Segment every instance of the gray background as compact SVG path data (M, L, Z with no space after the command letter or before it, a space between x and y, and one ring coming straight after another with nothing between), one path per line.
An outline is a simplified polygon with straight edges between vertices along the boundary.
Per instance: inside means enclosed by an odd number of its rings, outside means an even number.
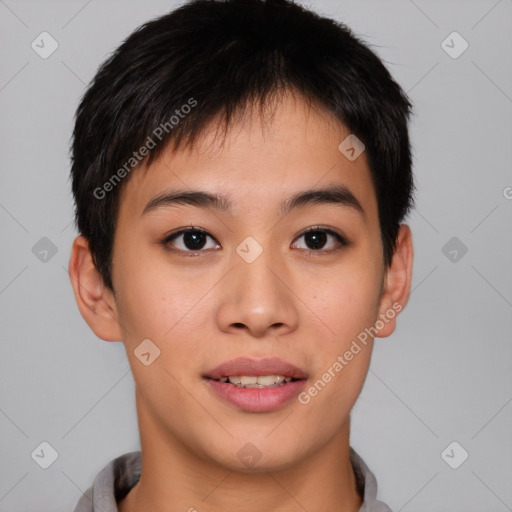
M416 252L412 297L392 338L378 340L364 391L354 409L351 442L377 476L380 498L397 511L512 511L512 351L511 347L512 263L512 123L512 0L446 1L408 0L354 1L312 0L308 5L319 12L346 22L374 48L415 103L415 116L411 129L418 189L416 210L410 217ZM139 447L131 376L122 344L98 341L78 313L66 270L74 233L68 150L74 111L83 92L101 62L137 25L178 5L171 1L46 1L0 0L0 170L0 222L2 234L0 276L1 352L0 365L0 511L69 511L108 460ZM60 46L48 59L42 59L30 46L42 31L48 31ZM470 44L467 50L455 60L446 53L440 43L455 30ZM40 468L30 455L45 440L58 451L58 459L47 469ZM470 456L458 469L452 469L440 455L455 440ZM45 236L58 248L43 261L31 250ZM449 452L451 464L460 460L461 447ZM443 252L443 247L454 236L460 240ZM447 41L457 51L461 41ZM469 249L462 257L461 243Z

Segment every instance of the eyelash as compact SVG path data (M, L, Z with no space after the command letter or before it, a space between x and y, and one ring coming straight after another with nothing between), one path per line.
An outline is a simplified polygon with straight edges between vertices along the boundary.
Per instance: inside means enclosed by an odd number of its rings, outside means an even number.
M306 235L312 232L322 232L332 236L338 241L339 246L331 249L319 249L315 250L307 249L300 249L301 251L305 251L308 255L331 254L351 245L351 243L345 237L334 231L328 228L324 228L321 226L312 226L303 231L296 239L297 240ZM177 252L184 254L188 257L192 257L200 255L200 253L208 251L203 249L196 251L171 248L170 243L181 235L189 233L200 233L208 236L218 244L214 237L205 230L201 228L193 227L182 229L167 236L161 241L161 245L168 251Z

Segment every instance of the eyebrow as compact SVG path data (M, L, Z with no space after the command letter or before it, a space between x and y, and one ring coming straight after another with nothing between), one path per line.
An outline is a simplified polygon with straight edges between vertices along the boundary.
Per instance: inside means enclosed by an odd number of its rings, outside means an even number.
M294 209L311 205L324 204L338 205L351 208L358 212L362 217L366 219L365 211L360 202L348 188L342 185L336 185L320 188L309 189L299 192L281 203L281 214L285 215ZM189 205L204 208L209 208L217 210L221 212L231 212L232 207L232 203L229 197L198 190L176 190L165 192L151 199L146 205L141 215L143 215L160 208L178 205Z

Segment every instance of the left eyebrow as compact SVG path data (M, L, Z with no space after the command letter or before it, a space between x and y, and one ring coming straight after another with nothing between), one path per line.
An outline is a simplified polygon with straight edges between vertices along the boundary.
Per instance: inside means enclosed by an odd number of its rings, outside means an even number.
M281 208L281 212L284 216L293 209L309 205L322 204L330 204L343 206L352 208L362 215L366 220L366 214L364 209L359 201L351 191L346 186L339 185L307 190L298 193L282 203Z
M309 205L328 204L338 205L354 209L366 219L365 211L358 199L355 196L347 187L340 185L311 189L299 192L281 203L281 215L287 215L291 210ZM230 212L232 208L232 203L229 197L218 194L212 194L204 191L196 190L177 190L165 192L151 199L146 205L142 213L144 215L149 212L164 207L173 206L178 204L185 205L190 205L202 208L209 208L226 212Z

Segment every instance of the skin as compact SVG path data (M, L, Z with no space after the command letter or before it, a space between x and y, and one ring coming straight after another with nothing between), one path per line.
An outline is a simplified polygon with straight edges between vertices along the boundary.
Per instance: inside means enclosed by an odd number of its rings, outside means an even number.
M105 286L93 264L86 239L80 236L74 241L69 270L79 310L93 331L104 341L123 341L134 376L143 465L140 481L119 504L120 512L185 510L304 511L358 511L361 505L349 457L350 411L360 393L368 371L373 345L372 339L306 406L295 399L274 412L256 413L243 412L214 395L201 376L221 363L241 356L257 358L278 357L304 369L309 375L308 387L318 380L349 347L359 334L396 305L405 306L410 292L413 252L410 229L402 224L391 266L384 268L376 197L364 153L351 162L337 148L350 132L318 107L309 109L299 97L283 96L271 121L262 124L259 117L249 115L232 126L224 140L208 130L194 147L173 152L169 147L150 167L133 173L123 190L114 241L112 276L115 294ZM142 215L146 203L162 192L178 188L197 189L229 196L234 205L231 213L187 205L164 206ZM364 208L364 215L347 205L329 204L307 205L282 216L279 204L299 191L339 184L348 188ZM164 246L161 242L171 232L192 226L208 231L203 252L192 256L182 236ZM315 250L304 229L319 225L341 234L351 243L344 247L331 234ZM154 363L145 367L133 353L143 339L150 339L162 351ZM257 240L264 252L252 263L245 262L235 250L248 235ZM262 457L253 467L246 467L236 454L248 442L255 444ZM395 329L396 316L386 322L377 337L389 336Z

